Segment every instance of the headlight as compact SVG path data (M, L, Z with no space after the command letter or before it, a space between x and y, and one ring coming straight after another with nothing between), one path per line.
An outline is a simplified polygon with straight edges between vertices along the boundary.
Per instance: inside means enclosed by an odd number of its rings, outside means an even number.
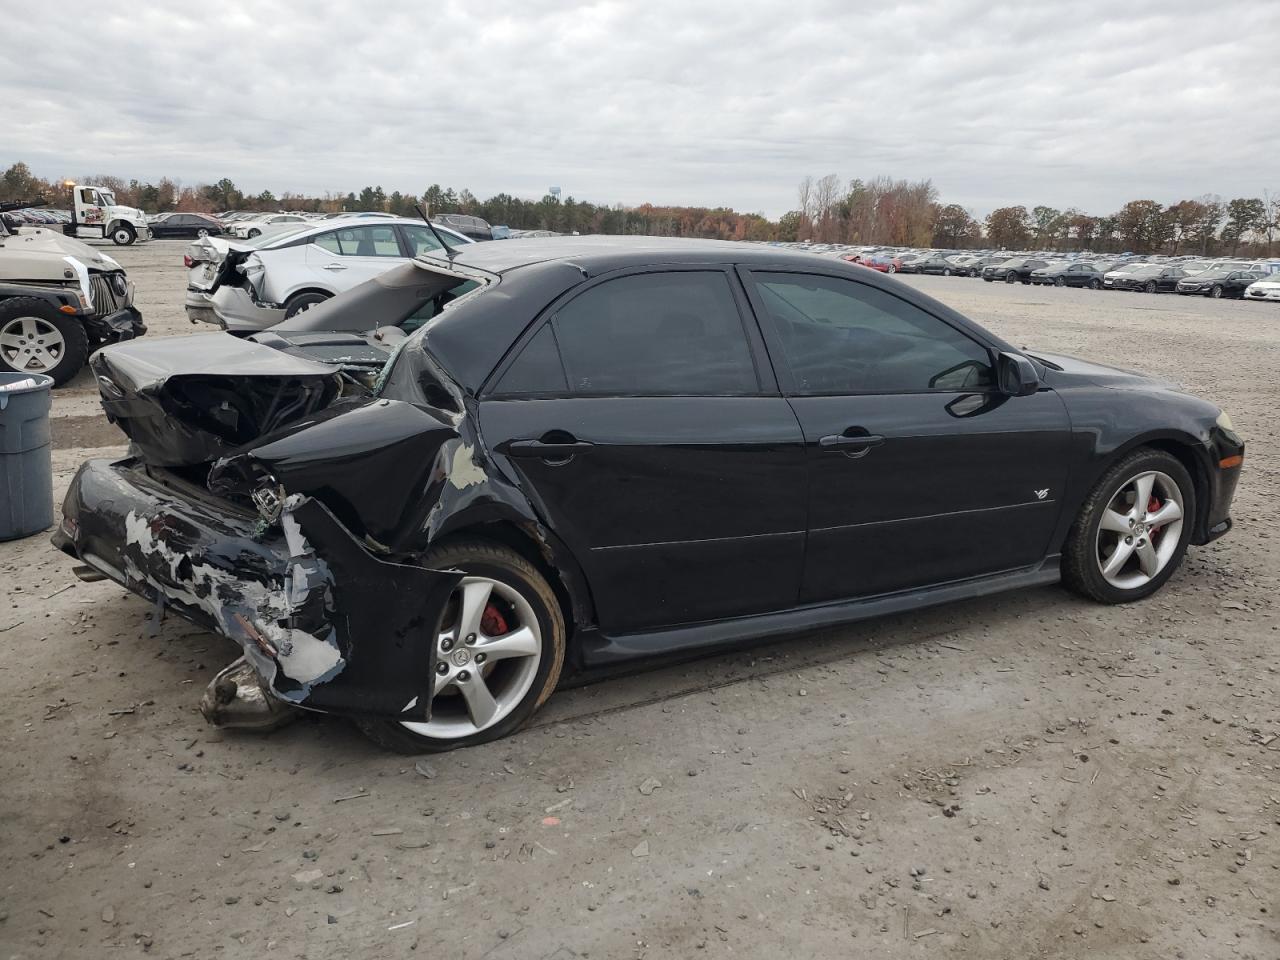
M1234 428L1230 417L1226 411L1220 410L1218 417L1216 419L1216 424L1222 429L1230 431L1234 433Z

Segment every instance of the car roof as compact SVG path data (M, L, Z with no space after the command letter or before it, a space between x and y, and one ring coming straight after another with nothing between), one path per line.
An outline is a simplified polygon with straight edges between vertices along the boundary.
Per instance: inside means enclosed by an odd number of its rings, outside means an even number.
M482 242L459 248L450 263L462 274L490 275L498 296L486 293L443 313L423 326L421 333L430 352L467 391L475 392L528 324L558 298L594 278L618 269L661 266L733 265L845 277L867 286L878 287L976 334L999 350L1013 349L1000 338L932 297L882 274L837 258L749 242L643 237L588 236ZM443 256L420 257L412 263L430 270L448 269Z
M533 265L551 262L565 262L581 268L587 275L595 275L615 269L650 264L754 264L788 262L813 268L827 260L807 252L793 251L762 244L728 241L675 238L590 235L504 240L469 245L457 254L456 261L460 264L498 274Z

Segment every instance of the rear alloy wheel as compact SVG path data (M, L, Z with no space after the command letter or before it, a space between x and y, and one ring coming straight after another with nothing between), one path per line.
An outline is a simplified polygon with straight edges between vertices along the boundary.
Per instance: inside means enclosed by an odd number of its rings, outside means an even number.
M893 274L897 272L897 268L893 264L889 264L887 267L885 272L888 274Z
M1150 294L1155 294L1157 291L1157 284L1153 281L1147 281L1143 288L1145 293Z
M71 379L83 366L88 355L88 338L80 319L62 314L47 302L31 298L15 298L0 302L0 368L19 373L37 373L52 377L56 386Z
M319 292L298 293L287 300L285 306L285 319L290 318L330 299L330 295Z
M133 229L129 225L120 224L112 231L111 238L116 245L130 245L136 240L136 235Z
M461 570L466 574L456 589L432 641L437 644L430 721L357 720L362 730L379 744L402 753L439 752L498 739L517 730L552 693L559 679L565 652L566 629L557 598L543 575L526 559L508 548L477 541L460 543L429 552L423 563L435 569Z
M1094 290L1098 290L1101 286L1101 282L1096 278L1094 278L1089 281L1088 285L1089 289Z
M1064 277L1058 276L1060 277L1055 278L1054 285L1058 287L1062 287L1066 285L1066 281Z
M1223 297L1223 288L1219 285L1214 285L1209 292L1209 296L1216 299Z
M199 228L197 231L197 237L202 239L208 237L209 233L208 229L204 228Z
M1142 449L1124 458L1104 476L1085 503L1068 536L1063 559L1063 579L1070 589L1103 603L1122 603L1147 597L1172 576L1186 551L1195 514L1195 490L1190 477L1180 460L1162 451Z

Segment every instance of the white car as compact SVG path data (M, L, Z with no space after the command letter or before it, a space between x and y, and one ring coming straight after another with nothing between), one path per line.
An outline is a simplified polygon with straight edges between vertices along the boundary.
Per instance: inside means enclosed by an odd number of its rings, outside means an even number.
M249 219L245 219L234 221L229 228L230 233L237 238L250 239L269 233L277 233L311 221L299 214L272 214Z
M1256 281L1246 288L1243 295L1245 299L1262 300L1267 300L1280 303L1280 273L1272 273L1269 278Z
M1134 272L1143 268L1155 265L1149 262L1142 262L1134 261L1123 265L1122 267L1104 273L1103 282L1103 287L1114 287L1116 280L1122 277L1127 277Z
M214 323L231 332L250 332L265 329L413 258L425 255L444 255L433 231L422 221L386 216L377 219L335 220L307 223L301 228L245 242L215 238L198 239L188 247L183 261L189 268L186 309L190 321ZM475 242L438 224L435 229L451 247Z

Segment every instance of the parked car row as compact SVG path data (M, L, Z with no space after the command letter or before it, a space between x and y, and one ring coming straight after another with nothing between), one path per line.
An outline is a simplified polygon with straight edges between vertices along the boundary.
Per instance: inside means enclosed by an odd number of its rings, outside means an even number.
M910 273L946 276L981 277L984 281L1155 293L1171 293L1280 302L1280 259L1244 260L1238 258L1123 254L1101 255L1085 252L1053 254L1043 252L923 250L838 244L773 242L768 245L839 258L882 273Z

